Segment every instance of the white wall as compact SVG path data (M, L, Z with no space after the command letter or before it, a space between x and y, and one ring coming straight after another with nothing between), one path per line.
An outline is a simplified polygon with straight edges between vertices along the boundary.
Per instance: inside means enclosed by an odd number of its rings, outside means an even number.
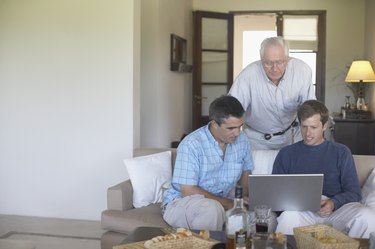
M174 33L187 39L189 48L191 50L192 26L191 10L201 10L221 12L255 10L327 10L326 58L326 103L331 112L339 112L341 107L345 102L345 96L351 94L344 81L348 67L354 59L366 58L364 47L365 31L365 0L354 1L350 0L318 0L314 1L305 0L268 1L246 0L229 1L225 0L196 0L186 1L164 0L142 0L141 53L141 140L140 144L144 147L162 147L169 146L171 141L178 140L182 134L191 131L191 122L192 84L191 74L181 74L169 71L169 33Z
M309 0L262 1L252 0L239 0L235 1L215 0L193 0L193 8L199 10L204 10L221 12L255 10L327 10L326 62L326 91L325 102L331 112L339 112L341 107L345 102L345 96L351 93L344 83L345 76L348 69L345 67L350 66L352 60L366 57L364 51L365 0L360 0L356 1L350 0L317 0L313 1Z
M172 141L180 140L181 136L185 133L191 131L192 123L192 73L179 73L170 71L170 36L172 33L187 39L188 51L188 63L191 63L192 33L192 4L191 0L178 1L174 0L143 0L141 8L142 23L141 28L141 136L141 147L169 147Z
M113 0L109 1L99 0L33 0L27 1L16 0L12 1L0 1L0 214L10 214L99 220L101 211L106 208L106 191L107 187L124 179L126 173L121 159L130 157L133 147L133 120L133 90L134 68L134 40L134 28L137 24L134 8L139 8L137 1Z
M375 0L366 0L366 23L365 38L366 36L365 45L365 49L367 58L371 63L374 70L375 68L375 19L373 18L373 14L375 10ZM370 92L369 90L370 96L370 110L372 110L372 114L374 118L375 116L375 83L371 83L370 86Z

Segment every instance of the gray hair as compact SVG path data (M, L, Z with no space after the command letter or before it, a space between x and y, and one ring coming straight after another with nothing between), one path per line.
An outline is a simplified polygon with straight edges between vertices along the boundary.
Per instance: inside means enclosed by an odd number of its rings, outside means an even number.
M271 45L281 45L284 49L285 56L288 58L289 54L289 46L287 42L282 37L278 36L279 37L271 37L264 39L262 43L261 42L260 52L260 56L262 60L264 57L266 47L270 46Z

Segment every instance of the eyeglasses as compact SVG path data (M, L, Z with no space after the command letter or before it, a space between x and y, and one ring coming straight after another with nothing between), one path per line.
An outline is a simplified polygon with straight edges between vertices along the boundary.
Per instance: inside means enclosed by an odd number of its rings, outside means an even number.
M267 68L272 68L274 66L279 67L283 66L286 62L286 60L278 60L274 61L263 61L263 65Z

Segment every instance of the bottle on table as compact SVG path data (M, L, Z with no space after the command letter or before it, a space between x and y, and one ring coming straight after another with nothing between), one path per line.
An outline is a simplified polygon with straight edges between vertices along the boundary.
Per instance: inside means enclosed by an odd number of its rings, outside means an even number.
M235 191L234 207L226 212L226 238L227 240L226 245L226 249L246 249L247 238L248 220L248 211L245 209L243 201L242 186L236 186Z

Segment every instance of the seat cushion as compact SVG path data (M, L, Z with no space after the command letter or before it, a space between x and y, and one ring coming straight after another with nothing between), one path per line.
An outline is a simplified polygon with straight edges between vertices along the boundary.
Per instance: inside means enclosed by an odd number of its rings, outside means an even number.
M128 234L138 227L144 226L157 227L169 227L162 217L160 208L160 204L152 204L145 207L132 209L126 211L110 210L106 210L102 212L101 222L102 228L106 230L115 231Z
M253 161L254 165L254 169L252 170L252 174L272 174L273 164L276 157L279 151L280 150L253 150L252 153Z

